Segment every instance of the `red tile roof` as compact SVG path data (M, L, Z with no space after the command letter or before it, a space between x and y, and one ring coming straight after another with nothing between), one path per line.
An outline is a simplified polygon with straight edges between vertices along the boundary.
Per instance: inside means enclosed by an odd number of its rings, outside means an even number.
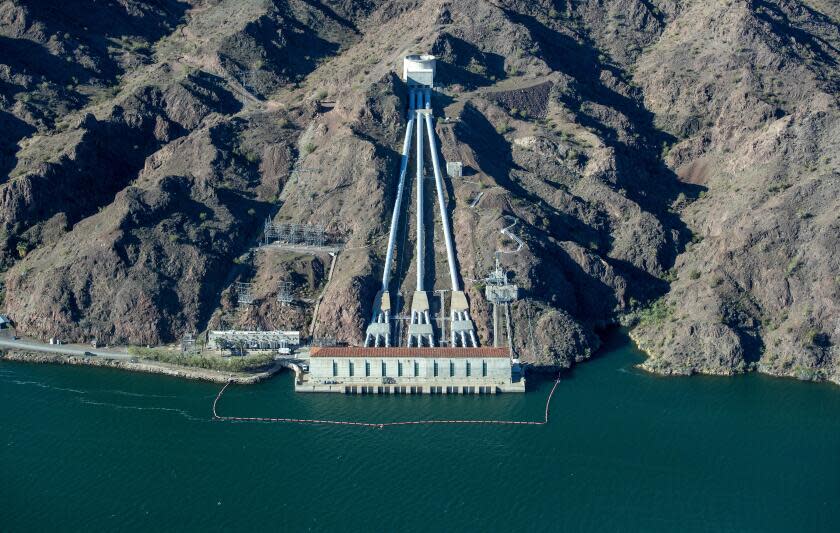
M312 347L310 351L310 357L385 357L428 358L510 358L510 350L506 347L488 347L468 348L458 347L454 348L448 347L437 347L433 348L423 347Z

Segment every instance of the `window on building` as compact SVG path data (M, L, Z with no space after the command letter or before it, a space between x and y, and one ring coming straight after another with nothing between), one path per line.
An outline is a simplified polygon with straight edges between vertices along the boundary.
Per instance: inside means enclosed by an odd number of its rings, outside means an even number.
M471 364L468 360L466 363L466 376L469 377L471 376Z
M455 365L453 361L450 361L449 366L449 375L450 377L454 377L455 373Z
M381 363L381 373L384 378L387 374L387 369L386 362L383 360Z
M487 363L486 361L482 361L482 376L485 377L487 376Z
M354 376L354 363L351 361L349 361L348 364L348 371L350 377Z
M365 361L365 377L370 376L370 363L369 361Z
M398 361L398 375L400 378L403 374L403 365L402 361Z
M438 362L436 361L434 361L433 366L433 373L434 377L437 377L439 373Z
M420 372L419 369L419 362L415 360L414 363L414 376L418 376Z
M337 376L338 372L338 368L337 361L333 360L332 365L332 376L335 377Z

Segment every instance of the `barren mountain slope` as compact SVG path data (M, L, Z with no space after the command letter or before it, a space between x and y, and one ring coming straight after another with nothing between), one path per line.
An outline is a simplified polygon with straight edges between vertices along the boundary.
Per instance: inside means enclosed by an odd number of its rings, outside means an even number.
M405 53L428 50L439 57L435 114L443 158L465 163L465 178L446 181L460 268L483 344L489 342L490 319L481 281L492 269L495 251L523 293L512 309L515 347L524 360L563 367L586 358L599 346L596 331L623 318L638 323L633 335L650 354L649 369L669 373L759 371L839 382L838 261L838 26L835 13L815 2L769 1L385 1L221 0L156 2L106 1L114 24L104 26L79 3L4 1L0 8L0 262L7 268L5 308L25 334L157 344L222 322L240 327L289 327L359 343L381 273L404 126L405 88L397 76ZM265 220L321 224L345 247L336 258L252 250ZM413 290L413 220L405 220L395 279L404 295ZM445 255L438 225L427 260L437 288L446 288ZM235 310L232 283L253 281L256 304L246 311ZM296 302L282 306L274 298L279 281L292 281ZM522 247L500 231L504 227L524 242Z
M836 110L840 93L840 32L835 21L794 2L714 3L692 4L669 25L658 44L641 58L634 78L644 87L647 105L657 114L658 123L679 138L665 160L684 180L707 187L704 197L683 207L681 215L695 233L695 242L677 261L670 293L657 306L657 311L634 334L652 357L645 365L658 371L680 373L696 371L727 374L753 366L774 374L838 380L838 348L835 342L840 331L838 235L840 121Z

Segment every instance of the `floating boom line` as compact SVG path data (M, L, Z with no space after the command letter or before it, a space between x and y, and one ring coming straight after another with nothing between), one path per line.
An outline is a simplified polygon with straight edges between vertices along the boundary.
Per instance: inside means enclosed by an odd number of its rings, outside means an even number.
M253 422L303 424L318 425L340 425L383 429L387 427L427 425L510 425L539 426L548 425L550 418L550 406L552 398L560 382L560 378L558 375L547 397L545 405L544 416L542 420L493 420L471 419L433 420L399 421L377 422L345 421L321 419L311 419L276 417L248 417L222 416L218 414L218 403L232 382L228 381L219 392L213 402L212 407L213 420L229 422Z

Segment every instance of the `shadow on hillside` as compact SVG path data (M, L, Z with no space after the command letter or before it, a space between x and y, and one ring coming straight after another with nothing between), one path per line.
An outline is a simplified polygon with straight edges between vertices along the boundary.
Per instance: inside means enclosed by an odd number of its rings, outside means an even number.
M603 245L604 240L599 230L568 214L558 210L543 199L524 187L512 177L511 170L522 170L513 160L511 144L493 126L483 114L470 103L467 102L461 115L461 120L456 126L457 136L470 146L474 147L474 154L478 165L492 176L497 183L515 196L539 207L548 220L550 227L556 229L564 228L568 230L564 235L584 247L588 247L592 241ZM534 232L539 232L538 228L532 228Z
M436 83L444 85L461 84L466 90L473 90L479 87L491 85L506 76L504 68L504 57L498 54L484 52L471 43L447 33L442 33L431 47L430 53L438 57L435 79Z
M27 2L27 9L32 13L32 18L44 23L46 27L46 34L82 33L87 36L100 36L104 38L116 38L130 35L141 36L148 40L153 41L171 32L177 24L183 22L186 12L191 6L189 2L182 0L157 0L153 2L132 2L131 9L122 2L96 2L94 6L89 0L40 0L36 2Z
M71 50L83 45L93 52L95 63L92 68L97 78L112 81L121 70L110 57L109 48L114 46L114 40L126 40L130 46L139 46L142 41L152 43L175 30L176 26L184 22L186 11L191 7L190 3L180 0L158 0L154 2L133 2L129 7L121 2L97 2L93 6L89 0L41 0L37 2L27 2L26 8L31 14L31 18L44 24L44 34L53 35ZM55 58L63 63L63 68L49 69L49 78L76 64Z
M237 113L242 109L243 105L228 89L226 81L221 77L217 75L203 71L196 71L187 77L186 85L191 94L209 108L218 113L230 115Z
M27 124L16 117L8 113L0 111L0 184L4 183L7 179L8 175L17 164L17 142L28 136L35 131L35 128Z
M764 0L755 0L754 5L754 13L757 18L767 23L777 35L787 40L794 38L795 42L808 48L813 55L817 57L819 61L830 66L837 66L837 62L832 54L840 54L840 50L809 32L797 27L783 11L778 6ZM799 8L807 11L813 17L822 19L821 22L832 25L836 25L823 15L802 5Z
M600 70L609 69L619 78L626 78L625 74L613 67L600 65L597 60L597 50L547 27L534 18L510 11L505 12L511 19L527 28L544 53L543 58L552 69L565 73L576 80L575 93L556 94L557 98L576 113L578 121L585 127L594 130L606 145L614 149L616 164L615 180L617 188L623 189L625 195L645 210L655 215L664 226L666 238L670 240L671 230L679 236L670 246L662 247L665 251L659 259L665 268L669 268L690 238L690 232L682 220L669 208L681 193L690 198L696 197L703 187L682 183L660 158L661 147L675 142L673 137L655 127L653 114L634 99L629 98L604 85L600 78ZM618 133L586 107L588 101L619 111L631 121L627 139L619 138Z
M222 68L232 76L250 92L259 97L264 98L283 83L299 80L314 70L321 59L336 54L340 48L340 44L324 39L306 25L293 18L277 14L273 16L264 16L247 24L243 30L225 39L219 48L218 54Z
M0 35L0 55L4 63L8 65L14 74L24 74L37 79L44 78L62 86L73 83L89 83L100 75L96 71L82 67L78 62L64 60L61 56L51 54L42 44L23 39L15 39ZM111 63L107 69L113 74L116 70ZM110 62L103 60L104 64ZM27 88L21 86L22 90Z
M352 21L336 12L334 9L322 2L318 2L314 0L301 0L311 7L323 13L327 17L353 32L357 34L360 33L358 28Z

